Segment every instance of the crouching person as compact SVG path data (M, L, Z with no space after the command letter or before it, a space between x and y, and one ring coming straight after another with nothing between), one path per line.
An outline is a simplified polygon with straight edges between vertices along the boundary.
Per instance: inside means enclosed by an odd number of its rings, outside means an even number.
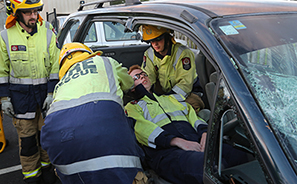
M91 49L80 43L70 43L64 45L61 51L59 62L60 62L59 82L56 86L54 92L54 100L49 110L45 119L45 123L41 133L41 142L42 146L47 152L52 163L53 163L62 182L66 184L83 183L93 184L103 183L101 184L111 183L124 184L133 183L136 176L143 176L140 158L143 154L137 143L134 133L133 126L134 120L126 116L124 112L122 99L123 91L128 90L134 85L132 77L127 74L127 69L122 67L118 62L111 58L98 56L101 52L93 53ZM139 180L145 180L144 177Z
M125 109L128 115L136 120L135 129L136 138L143 146L146 156L147 163L158 175L172 183L177 184L203 183L203 173L204 151L206 139L207 124L197 116L191 105L186 102L184 97L179 94L157 96L157 95L151 92L151 84L147 74L137 65L131 66L128 73L134 78L135 88L133 93L136 100L132 101L126 105ZM229 149L230 152L223 156L228 166L237 164L243 159L239 156L233 156L237 154L236 150Z

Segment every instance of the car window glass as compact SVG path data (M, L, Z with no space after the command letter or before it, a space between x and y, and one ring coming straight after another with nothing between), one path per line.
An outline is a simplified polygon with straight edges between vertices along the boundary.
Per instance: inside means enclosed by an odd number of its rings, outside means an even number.
M89 30L88 31L88 32L84 40L84 42L97 42L97 37L95 23L92 23L92 24Z
M297 122L296 106L297 96L297 34L296 35L297 25L291 23L296 21L297 15L286 15L282 15L265 17L263 16L239 17L235 20L230 18L225 20L215 21L212 24L214 29L220 37L223 42L232 52L237 61L250 88L271 126L274 130L276 136L289 157L292 163L297 169L297 138L296 134Z
M206 165L206 172L210 175L224 183L232 183L232 181L236 183L254 183L253 181L257 181L256 183L267 183L265 177L264 173L260 164L253 149L253 144L250 140L241 116L235 104L230 92L222 78L219 83L215 83L215 95L216 97L213 118L209 124L212 128L208 135L209 136L208 149L206 155L207 162ZM233 158L238 160L240 162L232 163ZM232 154L231 158L228 157Z
M174 32L174 37L177 42L181 43L189 48L194 51L198 51L199 50L196 44L190 39L185 35L182 33L175 31Z
M67 29L63 30L63 32L67 32L63 34L66 34L63 44L60 45L63 45L67 43L71 43L73 40L75 34L79 28L81 24L84 17L77 17L77 18L69 20L66 24Z
M106 41L115 41L132 40L136 40L137 38L137 33L135 32L124 32L125 28L125 26L119 23L107 22L103 22L104 32L105 37Z
M70 35L71 41L72 41L75 34L78 29L80 22L79 21L77 22L71 27L70 31Z

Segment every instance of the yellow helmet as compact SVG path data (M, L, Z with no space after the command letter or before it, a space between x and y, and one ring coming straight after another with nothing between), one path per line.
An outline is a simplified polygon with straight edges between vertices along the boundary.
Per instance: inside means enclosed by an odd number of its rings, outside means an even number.
M43 7L44 4L43 4L42 0L10 0L11 4L11 8L12 10L13 16L15 16L18 10L26 10L35 9L39 9L39 11L41 11Z
M146 25L142 25L143 39L144 40L142 41L149 42L161 36L165 33L173 33L173 30L165 28L158 26ZM175 37L171 36L171 40L174 44L176 43L174 38Z
M94 53L90 48L85 45L81 43L75 42L71 43L68 43L64 45L63 46L60 53L59 58L60 71L59 72L59 79L61 79L66 73L72 65L78 62L83 61L96 55L100 55L99 56L103 53L100 51L98 51Z

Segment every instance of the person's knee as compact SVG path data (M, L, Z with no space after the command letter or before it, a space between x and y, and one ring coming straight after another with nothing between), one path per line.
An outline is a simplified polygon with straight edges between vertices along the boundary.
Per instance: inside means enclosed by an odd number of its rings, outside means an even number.
M37 153L38 152L38 148L37 144L36 135L33 135L29 137L25 137L21 138L21 156L31 156Z
M183 175L185 183L202 183L203 179L203 171L204 157L204 153L202 152L197 152L194 151L190 152L185 152L188 154L185 154L180 157L181 160L180 161Z

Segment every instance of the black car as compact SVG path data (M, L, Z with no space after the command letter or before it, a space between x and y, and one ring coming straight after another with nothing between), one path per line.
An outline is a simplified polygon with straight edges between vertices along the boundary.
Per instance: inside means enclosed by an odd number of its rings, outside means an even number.
M121 24L125 26L124 32L138 32L141 25L147 24L165 27L174 30L177 38L183 41L196 53L196 68L207 99L206 107L211 111L209 121L207 145L205 151L204 174L204 183L297 183L297 26L297 3L285 1L264 1L260 2L244 1L210 1L180 0L141 2L137 0L127 0L126 4L107 7L103 7L103 1L97 3L96 8L91 10L82 10L70 15L65 22L59 37L59 42L63 43L72 26L76 26L72 41L84 42L91 33L93 24L97 22L111 22L115 24ZM142 64L143 52L150 46L145 44L138 45L132 44L120 46L92 46L93 51L102 50L105 56L111 56L128 67L134 64ZM229 144L238 149L245 151L249 158L250 162L230 168L224 168L222 161L223 143Z

